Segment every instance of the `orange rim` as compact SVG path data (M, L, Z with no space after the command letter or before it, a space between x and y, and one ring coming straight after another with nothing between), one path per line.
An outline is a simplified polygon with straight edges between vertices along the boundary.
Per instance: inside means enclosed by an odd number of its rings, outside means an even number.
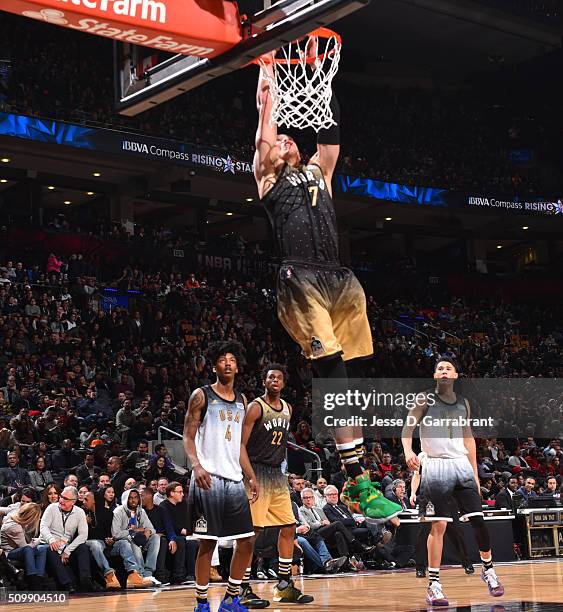
M305 36L315 36L326 39L335 38L336 42L336 47L322 54L307 58L307 63L312 63L318 60L324 61L325 58L333 56L337 48L340 48L342 44L342 40L339 34L328 28L320 27ZM301 63L302 59L294 58L289 59L283 58L278 58L274 57L273 63L284 64L289 64L293 65ZM269 63L272 61L269 55L264 55L252 60L252 63L259 64L262 62Z

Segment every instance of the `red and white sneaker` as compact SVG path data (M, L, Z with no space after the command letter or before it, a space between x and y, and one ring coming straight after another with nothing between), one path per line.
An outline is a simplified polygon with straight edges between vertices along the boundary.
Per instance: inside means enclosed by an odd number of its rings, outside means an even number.
M442 585L438 582L434 581L428 588L427 592L426 601L429 605L439 607L444 607L449 605L448 599L445 596L442 590Z
M500 582L493 567L492 569L484 570L483 568L481 575L482 580L487 584L490 595L494 597L499 597L504 595L504 588Z

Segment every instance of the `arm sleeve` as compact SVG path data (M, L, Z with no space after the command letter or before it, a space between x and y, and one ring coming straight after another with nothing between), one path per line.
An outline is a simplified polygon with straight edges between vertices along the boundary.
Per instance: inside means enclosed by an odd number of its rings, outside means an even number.
M88 525L85 514L82 510L79 514L78 521L77 535L65 548L64 552L69 554L73 552L78 546L86 542L88 538Z
M52 519L52 507L51 505L47 507L44 513L40 523L40 532L41 540L49 544L57 539L51 532L49 526Z
M314 519L313 517L309 518L308 515L312 515L312 513L308 512L306 508L299 508L299 515L302 523L309 525L311 530L315 530L321 527L321 522Z
M336 95L333 90L330 106L333 114L333 118L336 124L326 129L323 129L318 132L317 140L317 144L334 145L340 145L340 124L341 120L340 113L340 107Z
M3 496L7 494L7 488L5 485L5 475L4 471L0 468L0 493Z
M13 521L9 523L9 524L2 528L2 532L6 534L6 536L10 538L14 544L14 548L22 548L30 545L27 541L22 527L18 524Z
M123 511L119 506L114 513L112 521L112 535L115 540L129 539L129 531L127 528L127 521L125 521L125 527L123 524Z
M140 514L139 526L145 529L149 529L153 534L157 532L156 531L153 525L145 511L142 508Z
M161 508L163 516L163 521L165 529L166 535L168 541L175 541L177 538L172 521L170 514L167 508L161 504L159 507Z

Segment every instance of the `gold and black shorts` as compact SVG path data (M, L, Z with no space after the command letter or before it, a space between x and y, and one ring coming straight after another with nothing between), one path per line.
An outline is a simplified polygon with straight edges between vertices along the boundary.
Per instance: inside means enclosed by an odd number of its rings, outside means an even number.
M295 517L293 513L290 495L287 482L287 478L282 472L280 466L274 467L261 464L252 464L259 487L259 496L255 503L250 504L253 526L262 528L269 527L291 525L295 524Z
M306 357L310 359L317 359L341 353L345 361L357 358L372 356L373 352L373 341L366 310L366 300L363 288L351 270L343 267L329 267L284 262L280 267L277 282L277 310L279 319L289 334L301 347Z

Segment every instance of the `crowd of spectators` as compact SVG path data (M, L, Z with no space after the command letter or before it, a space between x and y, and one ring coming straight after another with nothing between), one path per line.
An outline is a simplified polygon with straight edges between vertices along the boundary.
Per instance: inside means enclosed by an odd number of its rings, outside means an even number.
M145 222L135 223L134 230L130 231L120 223L109 219L101 214L91 214L85 218L80 213L85 211L63 211L54 209L47 212L43 221L44 228L49 232L82 234L110 241L115 241L132 248L136 246L144 249L149 245L158 249L183 250L198 252L216 249L225 254L271 256L271 243L265 240L260 242L248 241L239 233L231 231L215 236L210 235L206 237L199 235L194 226L172 227L162 223L153 224ZM0 222L5 221L8 226L11 218L5 218L0 212Z
M102 309L97 277L87 276L89 261L76 255L65 260L53 252L41 262L3 261L0 267L0 490L7 513L18 509L25 490L24 502L36 503L43 493L47 503L51 481L64 488L62 504L80 503L83 508L103 508L121 500L123 491L141 486L130 502L152 495L160 503L167 495L165 485L180 482L168 493L179 494L190 474L160 455L149 456L146 441L156 439L159 426L181 433L189 395L194 389L215 379L205 351L209 341L229 338L242 341L247 353L236 385L251 399L263 391L259 374L265 363L277 361L288 364L290 375L286 396L293 406L292 441L319 454L323 480L341 489L344 479L332 440L312 435L311 367L278 324L268 284L211 271L206 275L133 265L114 272L109 282L119 289L138 288L141 296L127 308ZM396 302L382 304L368 294L368 312L376 341L376 356L367 366L366 375L381 377L430 377L438 356L457 358L466 377L546 378L560 376L561 321L557 308L495 302L472 304L458 298L444 304ZM540 448L532 421L523 441L521 429L505 440L479 440L479 464L485 502L506 493L510 477L535 479L532 489L539 491L562 485L561 450L557 438ZM114 574L111 551L104 548L118 540L112 531L84 540L90 551L78 546L72 551L78 581L71 588L116 587L115 579L128 586L145 586L157 570L154 560L160 558L158 579L163 580L167 549L173 558L171 533L163 526L162 537L168 537L159 556L153 529L144 527L146 559L124 544L117 547L127 574ZM370 442L365 464L384 489L398 480L404 481L407 493L410 479L398 441L383 438ZM316 550L311 567L321 558L321 568L336 571L340 563L358 569L364 549L348 535L326 532L333 556L327 559L324 550ZM59 585L71 586L53 542L59 542L56 524L50 533L41 527L39 545L50 547L34 561L41 571L44 555ZM413 551L378 548L377 567L410 563ZM288 470L311 479L314 467L301 452L288 451ZM190 574L195 550L187 545L180 565L168 562L175 581L182 581ZM546 399L546 419L556 428L561 425L562 397ZM86 572L88 553L98 560L106 582ZM507 417L525 409L525 400L518 396L504 408ZM365 533L364 547L377 546L387 534ZM37 520L25 503L25 513L16 520ZM113 499L105 498L107 485L113 487ZM366 556L374 560L375 548ZM559 439L563 432L552 430Z
M337 501L345 479L333 441L311 430L313 369L278 323L271 280L202 269L190 273L172 264L133 258L120 268L78 253L65 258L54 252L42 258L36 253L20 261L4 257L0 262L0 440L0 571L21 588L24 575L7 562L25 569L26 586L88 591L152 586L165 581L180 584L193 576L197 543L186 539L188 471L171 461L162 443L150 454L148 441L181 433L190 392L215 380L205 349L212 340L237 339L246 350L236 385L251 400L263 391L259 373L269 361L287 364L290 375L285 394L293 408L291 442L320 455L318 469L299 449L288 450L289 483L297 522L297 564L304 556L306 571L358 570L365 564L387 569L412 565L413 551L394 544L393 528L372 528ZM376 94L349 87L342 100L344 130L340 171L388 181L465 189L488 189L535 193L541 186L533 171L516 170L507 160L508 148L534 144L534 134L522 134L504 108L503 124L477 100L466 95L380 90ZM99 121L251 156L255 120L251 89L237 90L228 79L162 107L133 120L112 115L111 44L65 30L54 31L43 24L3 15L0 23L3 45L10 50L9 67L0 72L0 107L32 114L76 121ZM375 358L364 365L366 376L430 378L438 357L455 358L466 378L556 379L563 375L561 308L491 299L476 303L461 298L382 301L367 291L368 314L375 339ZM505 437L477 439L479 476L484 504L513 510L536 495L559 496L562 482L563 396L541 396L541 418L551 426L552 439L540 440L540 424L522 389L496 406L511 435ZM137 227L134 235L102 218L78 224L59 213L46 224L53 231L80 231L126 244L195 250L200 239L194 230L176 232L164 226ZM365 466L388 497L408 509L416 504L399 440L371 434L366 445ZM268 577L268 542L260 542L255 561L255 575ZM127 306L115 307L102 297L104 286L118 293L134 292ZM255 248L230 235L233 253L256 253ZM543 15L552 3L527 0L520 3ZM525 415L526 427L522 430L514 415ZM314 146L305 139L305 152Z
M415 89L393 90L354 87L343 81L335 87L341 99L343 138L340 171L390 182L466 190L482 189L521 194L541 194L540 176L535 168L509 161L509 152L513 149L541 150L548 135L556 133L559 119L556 106L550 114L545 99L536 112L528 105L524 111L509 95L483 100L480 93L432 92ZM254 103L254 75L244 72L222 78L135 118L126 118L112 113L113 98L111 42L4 14L0 26L8 60L0 88L0 105L2 109L64 120L99 122L183 141L250 160L253 154L256 113ZM304 134L299 140L305 156L314 150L313 134Z

